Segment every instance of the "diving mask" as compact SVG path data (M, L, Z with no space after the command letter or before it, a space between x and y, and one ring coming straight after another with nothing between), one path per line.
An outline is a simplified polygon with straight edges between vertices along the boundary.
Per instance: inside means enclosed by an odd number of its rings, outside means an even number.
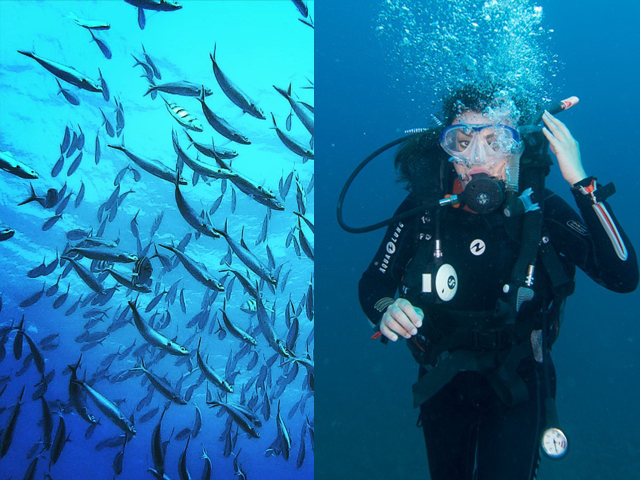
M499 162L507 157L522 152L523 144L519 133L512 127L502 124L480 124L476 125L456 124L445 128L440 135L440 143L443 149L452 156L452 161L458 164L464 164L469 168Z

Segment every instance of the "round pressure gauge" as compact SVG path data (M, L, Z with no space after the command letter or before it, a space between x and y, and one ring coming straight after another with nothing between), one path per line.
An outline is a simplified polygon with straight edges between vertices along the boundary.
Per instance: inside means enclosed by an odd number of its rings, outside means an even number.
M568 448L568 441L566 435L558 428L553 427L551 428L547 428L542 435L541 444L543 452L550 458L555 459L560 459L566 455Z

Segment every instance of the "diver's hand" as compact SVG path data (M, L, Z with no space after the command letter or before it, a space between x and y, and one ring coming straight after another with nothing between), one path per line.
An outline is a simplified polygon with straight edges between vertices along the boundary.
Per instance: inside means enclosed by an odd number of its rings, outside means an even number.
M546 126L542 131L549 142L551 150L557 158L560 169L565 180L569 182L571 186L587 177L583 167L578 143L572 136L565 124L558 120L546 110L542 118Z
M391 341L397 342L398 334L408 339L417 333L417 329L421 327L424 314L420 308L415 307L407 300L399 297L395 302L388 307L384 314L380 323L380 332Z

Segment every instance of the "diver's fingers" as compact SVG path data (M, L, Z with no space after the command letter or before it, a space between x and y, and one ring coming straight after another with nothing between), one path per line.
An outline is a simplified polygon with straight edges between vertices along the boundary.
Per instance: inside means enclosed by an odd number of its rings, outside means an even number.
M548 112L543 113L543 120L547 126L556 137L564 137L567 139L573 139L573 138L569 130L564 123L559 120Z
M420 309L420 315L415 308L408 300L402 298L396 299L395 305L397 305L408 318L412 324L416 328L420 328L422 324L422 319L424 315Z
M384 320L383 320L380 325L380 333L386 337L390 340L395 342L398 338L398 336L389 329L386 325Z
M542 132L549 142L551 149L554 154L557 154L557 152L559 148L559 140L545 127L543 127Z
M413 328L414 327L409 327L405 326L410 322L405 318L404 322L399 321L393 317L388 317L387 321L383 323L393 332L408 339L412 336L408 329Z
M402 328L402 331L395 330L392 324L389 325L391 329L398 333L407 338L417 333L417 329L404 311L401 307L396 304L391 304L388 308L386 313Z

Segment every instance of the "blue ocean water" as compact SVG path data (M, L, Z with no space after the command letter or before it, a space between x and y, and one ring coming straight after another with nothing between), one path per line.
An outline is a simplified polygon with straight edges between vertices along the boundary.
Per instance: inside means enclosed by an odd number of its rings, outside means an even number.
M138 374L118 383L115 376L140 364L134 353L143 356L147 367L189 397L186 405L171 404L162 421L161 440L166 443L166 476L177 479L179 457L185 449L187 429L193 429L198 408L203 425L187 449L187 465L193 479L202 477L204 448L211 459L214 479L234 478L235 459L249 478L297 479L313 477L313 360L314 355L313 290L312 231L294 212L314 221L314 161L305 161L284 146L273 128L272 113L280 129L308 147L312 137L275 86L286 91L291 83L294 100L314 105L314 33L291 1L180 1L181 10L156 12L146 9L144 29L140 29L137 8L123 1L1 1L0 6L0 102L4 119L0 128L0 149L35 170L40 178L28 181L0 170L0 224L16 231L14 236L0 243L0 358L0 438L5 438L21 388L26 388L13 436L0 463L0 478L22 478L30 465L29 452L39 456L35 478L72 479L114 479L113 461L122 446L95 449L99 443L124 433L88 400L88 408L101 421L90 438L84 438L89 425L69 405L69 374L63 371L83 354L78 376L116 404L127 418L133 413L136 435L126 442L121 479L152 478L151 436L167 400L156 390L145 406L150 384ZM238 242L242 236L250 251L278 277L278 287L259 281L267 316L275 318L274 333L304 364L278 355L266 341L255 314L243 311L251 299L237 279L222 271L225 262L249 276L253 284L259 280L230 250L224 238L199 237L175 206L174 185L139 168L121 152L107 147L124 145L138 155L158 160L169 169L177 168L171 132L175 129L183 149L194 159L197 152L160 97L164 96L183 120L196 116L204 131L187 131L196 142L237 151L230 167L275 194L285 211L268 209L227 180L198 178L188 165L183 166L181 192L198 215L205 209L217 230L228 224L229 235ZM151 293L136 294L121 286L105 305L83 305L67 317L69 307L93 293L74 270L61 277L66 265L60 265L48 275L30 279L26 274L43 262L50 265L66 249L68 231L83 229L110 242L119 241L118 248L136 254L153 242L147 255L152 256L156 246L176 268L166 267L154 257ZM70 438L55 465L48 467L51 453L35 445L43 439L42 402L33 398L41 379L25 340L19 361L14 357L15 329L24 315L24 331L43 352L45 374L51 375L44 397L53 413L53 436L58 429L60 411ZM205 104L250 140L250 145L231 142L209 126L197 97L161 93L152 100L144 70L132 57L146 63L142 46L163 77L154 79L155 85L185 80L212 90ZM235 391L222 399L251 406L258 416L260 438L251 438L233 423L229 434L227 412L206 406L207 385L216 400L223 390L202 379L195 353L201 338L204 362L232 383ZM70 66L97 82L100 71L109 88L110 98L60 82L80 104L72 105L60 92L54 76L18 49ZM161 356L155 347L138 350L145 342L132 322L127 300L136 300L142 317L164 335L190 350L188 357ZM227 98L214 76L210 56L214 51L221 70L265 112L266 120L247 115ZM189 239L184 251L224 283L227 291L216 293L195 280L162 244L175 246ZM30 186L41 196L49 189L61 190L65 184L71 199L57 222L49 229L42 230L60 204L45 209L37 201L18 206L30 193ZM52 177L66 128L86 138L77 172L71 168L79 153L65 153L64 167ZM291 439L290 458L266 454L278 436L277 410ZM221 327L223 308L234 323L257 337L258 346L248 347ZM72 11L78 18L109 22L111 29L93 31L111 51L111 58L71 16ZM97 338L124 313L127 323L102 339ZM47 292L33 306L19 306L23 301L44 288ZM87 327L91 308L105 311L95 326ZM130 278L133 264L117 264L114 268ZM155 308L145 313L145 307L160 293L167 292ZM69 289L67 301L56 310L52 304ZM109 292L117 283L110 276L101 280ZM99 343L93 346L82 336L86 328ZM130 225L135 215L140 237L138 242ZM236 438L231 454L224 456L229 438ZM125 359L113 356L136 343ZM144 423L142 416L158 407L158 413ZM215 160L199 154L200 161L214 167ZM100 161L96 161L96 135L99 139ZM82 187L85 199L74 206ZM313 2L308 2L309 13L313 19ZM306 239L311 246L305 250L300 244ZM40 341L58 333L50 343ZM78 261L89 268L90 259Z
M401 135L404 129L429 126L439 107L432 105L434 85L426 80L421 86L407 76L405 59L377 34L379 14L388 3L422 4L429 13L436 3L457 4L453 2L382 2L326 0L317 13L316 61L320 119L318 139L324 166L317 169L318 194L324 199L315 213L321 227L318 239L317 288L320 350L319 383L316 412L319 421L316 479L354 479L429 478L422 430L416 428L417 411L411 409L411 388L418 374L415 362L402 342L385 346L370 339L372 332L357 300L357 283L379 245L383 231L355 236L341 231L335 219L335 204L346 177L367 154ZM553 350L558 377L558 408L560 420L572 446L565 460L555 462L543 459L538 479L635 478L640 468L639 399L638 375L640 330L636 320L640 300L637 292L623 296L607 291L579 272L576 293L568 300L561 335ZM637 216L638 165L633 145L620 149L621 126L634 119L640 105L640 96L633 80L639 73L638 5L633 1L600 2L535 2L543 8L543 28L555 30L547 47L558 59L557 75L548 77L554 96L578 95L581 103L560 117L578 140L586 170L604 183L615 182L617 192L609 202L637 250L640 244ZM352 226L369 224L390 217L406 194L394 180L392 151L372 163L356 180L345 202L345 218ZM555 167L547 180L547 186L574 205L567 185ZM424 66L414 64L418 77Z

